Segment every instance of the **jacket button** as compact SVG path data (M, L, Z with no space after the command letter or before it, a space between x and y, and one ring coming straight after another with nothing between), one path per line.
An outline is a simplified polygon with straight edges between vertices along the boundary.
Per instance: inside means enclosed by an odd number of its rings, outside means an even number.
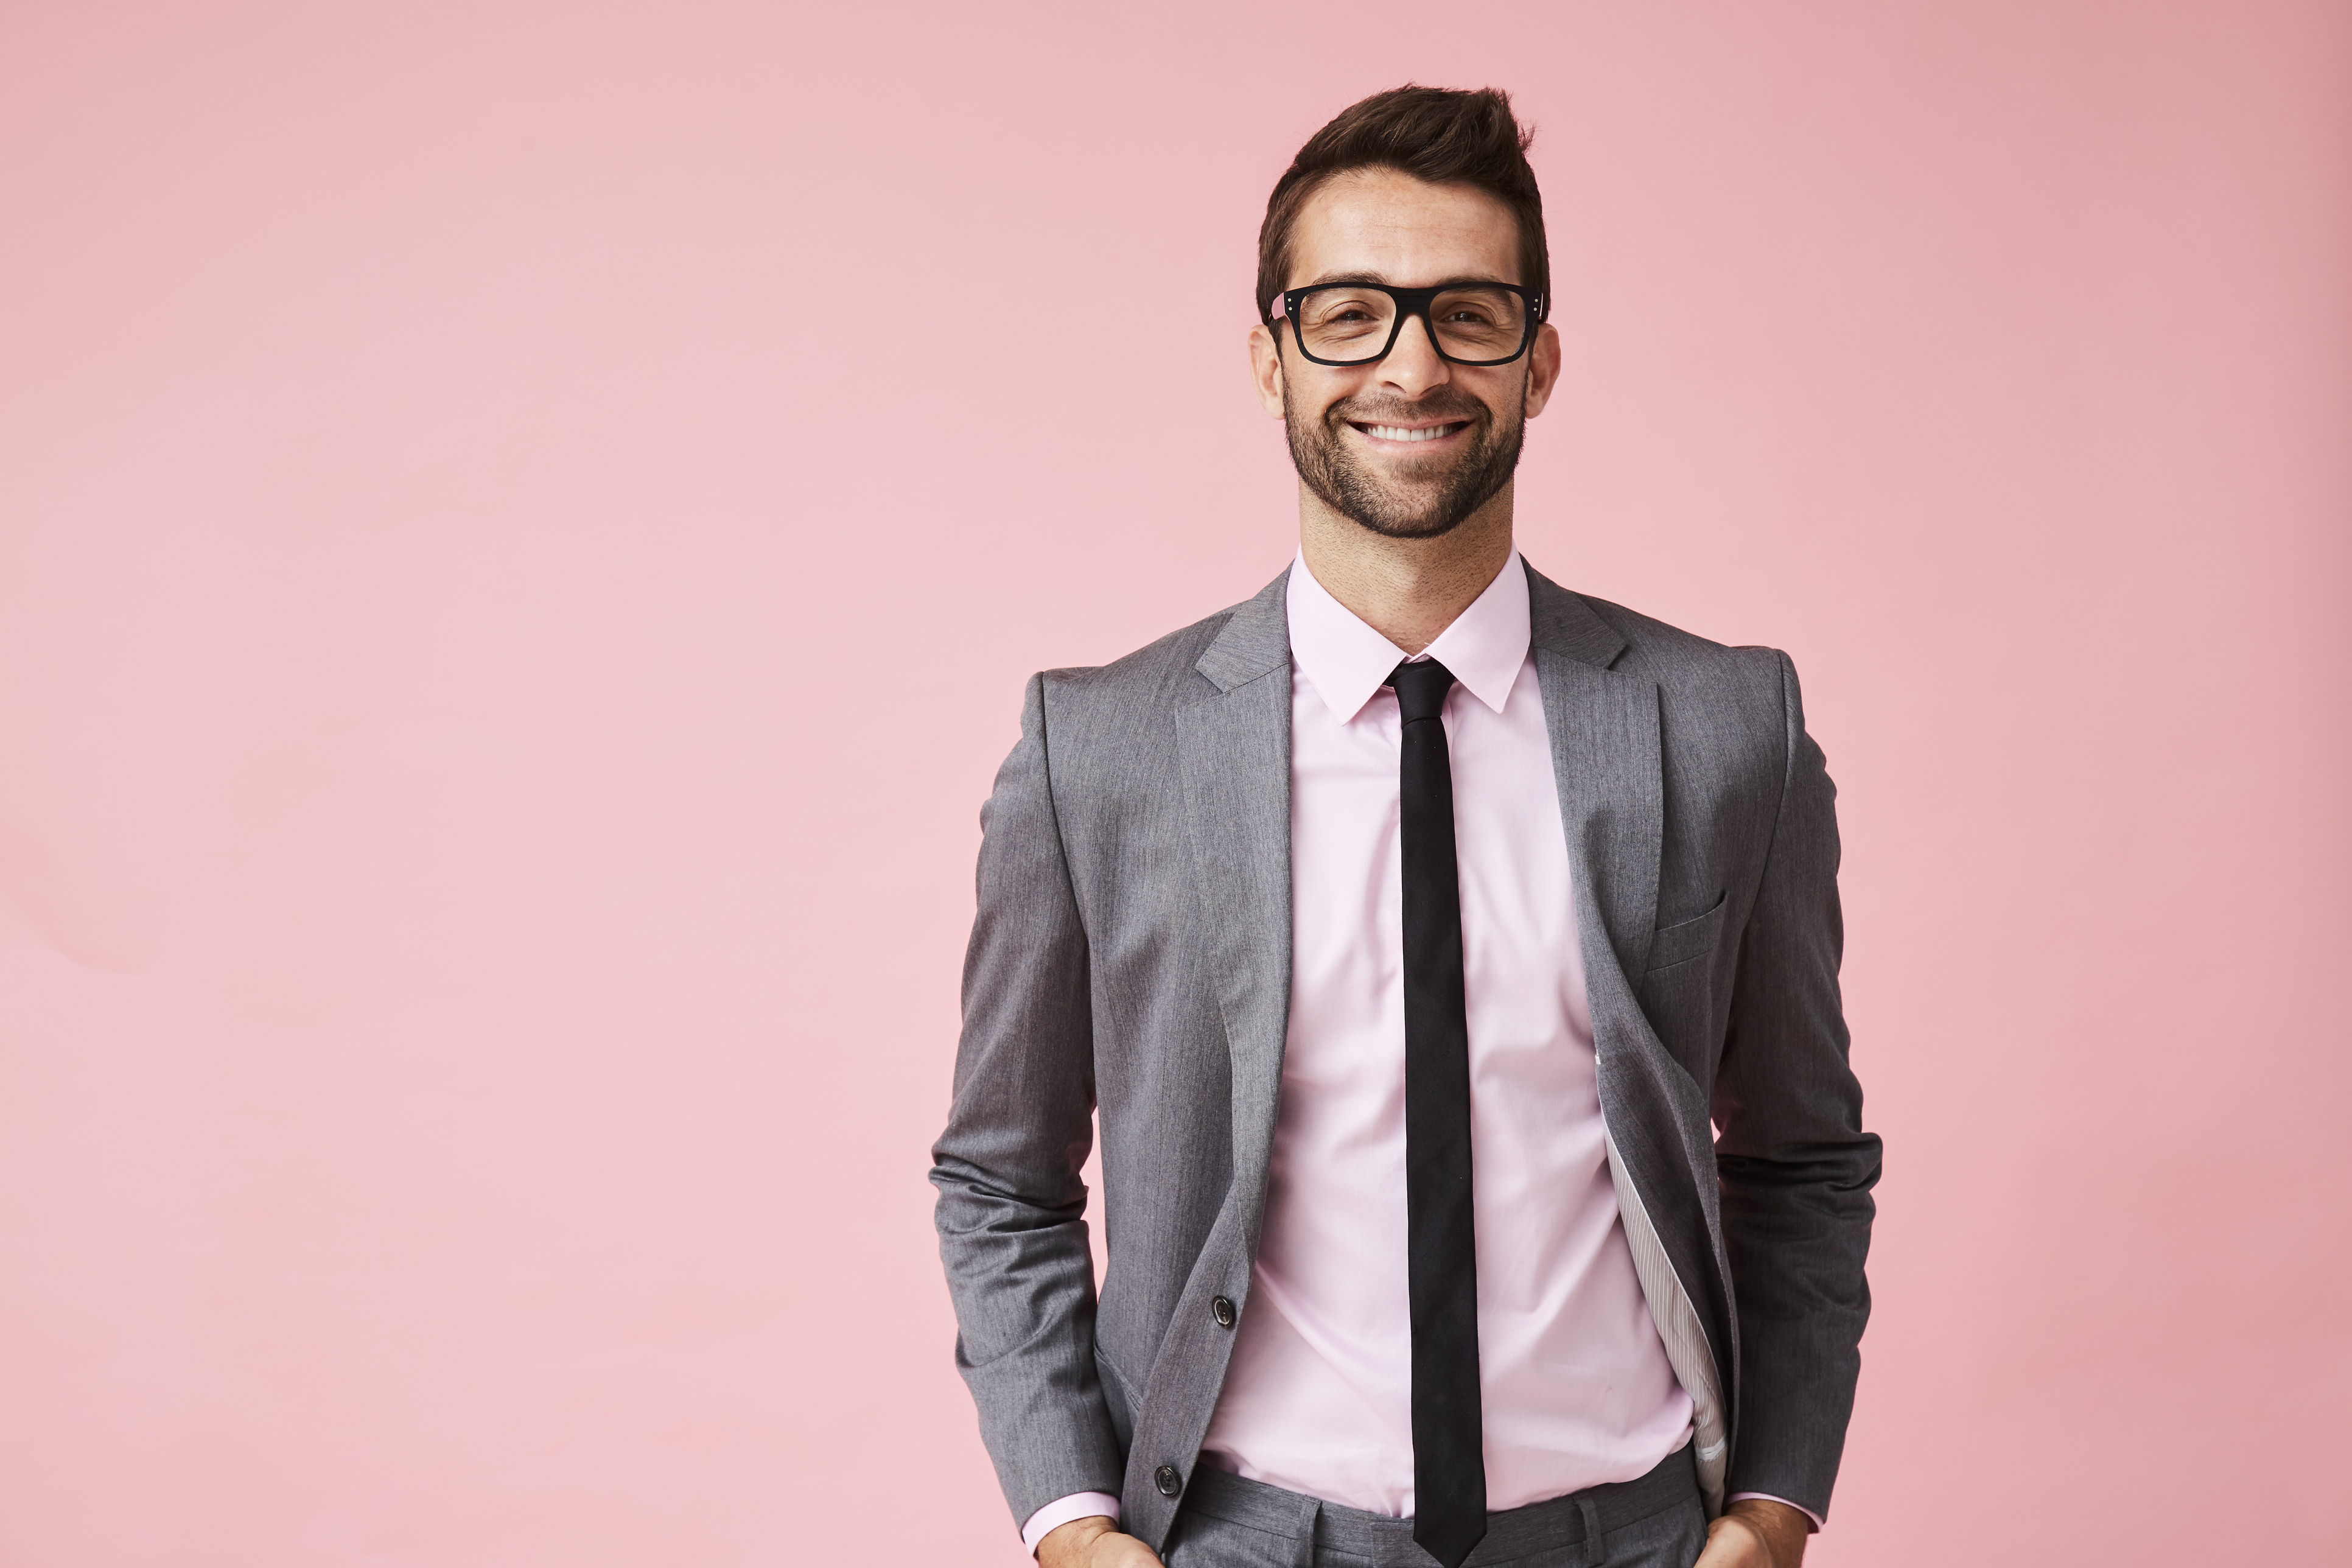
M1173 1499L1179 1496L1182 1489L1182 1480L1177 1469L1172 1465L1162 1465L1155 1471L1154 1481L1157 1489L1163 1497Z
M1211 1304L1212 1316L1219 1326L1228 1329L1234 1328L1237 1321L1237 1312L1234 1301L1221 1295L1214 1298Z

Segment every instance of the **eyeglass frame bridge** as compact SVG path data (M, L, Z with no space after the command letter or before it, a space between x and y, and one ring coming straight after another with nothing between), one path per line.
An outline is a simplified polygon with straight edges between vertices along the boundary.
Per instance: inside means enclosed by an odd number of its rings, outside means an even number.
M1279 296L1283 305L1282 320L1287 321L1302 357L1310 363L1334 368L1357 368L1383 361L1393 349L1408 319L1420 318L1433 353L1444 363L1475 368L1500 366L1516 362L1528 353L1543 323L1543 298L1538 291L1488 279L1419 288L1402 288L1367 281L1335 280L1286 290ZM1388 340L1379 353L1361 360L1327 360L1307 351L1297 319L1298 303L1309 293L1335 288L1368 289L1390 296L1396 309ZM1429 310L1439 294L1473 288L1499 289L1518 296L1527 305L1526 323L1519 346L1511 354L1496 360L1465 360L1448 353L1441 343Z

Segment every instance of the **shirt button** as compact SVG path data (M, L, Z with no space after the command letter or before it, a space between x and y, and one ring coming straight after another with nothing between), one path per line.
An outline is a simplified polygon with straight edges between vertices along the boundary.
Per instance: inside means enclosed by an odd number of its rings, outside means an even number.
M1155 1471L1154 1479L1156 1489L1163 1497L1173 1499L1179 1496L1182 1489L1182 1480L1177 1469L1172 1465L1162 1465Z
M1233 1301L1224 1296L1214 1297L1211 1304L1212 1316L1219 1326L1228 1329L1234 1328L1237 1321L1237 1310Z

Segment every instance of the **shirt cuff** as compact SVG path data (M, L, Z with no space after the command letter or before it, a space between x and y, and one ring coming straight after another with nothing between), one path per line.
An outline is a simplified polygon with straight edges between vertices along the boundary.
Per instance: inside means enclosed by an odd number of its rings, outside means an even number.
M1059 1526L1076 1520L1097 1516L1108 1517L1116 1525L1121 1518L1120 1500L1113 1495L1097 1492L1084 1492L1065 1497L1045 1506L1030 1516L1022 1530L1023 1544L1034 1554L1044 1536Z
M1803 1512L1811 1522L1811 1531L1816 1532L1824 1527L1825 1521L1822 1516L1804 1507L1771 1494L1752 1491L1731 1495L1726 1503L1749 1499L1777 1501Z

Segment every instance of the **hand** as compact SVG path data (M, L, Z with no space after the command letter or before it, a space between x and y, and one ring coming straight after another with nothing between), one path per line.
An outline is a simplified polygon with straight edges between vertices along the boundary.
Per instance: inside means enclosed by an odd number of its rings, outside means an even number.
M1784 1503L1761 1499L1743 1499L1731 1503L1726 1512L1710 1525L1706 1547L1693 1568L1800 1568L1811 1521L1802 1511Z
M1162 1560L1139 1539L1118 1531L1110 1519L1097 1515L1071 1521L1055 1528L1040 1540L1035 1556L1040 1568L1158 1568Z

